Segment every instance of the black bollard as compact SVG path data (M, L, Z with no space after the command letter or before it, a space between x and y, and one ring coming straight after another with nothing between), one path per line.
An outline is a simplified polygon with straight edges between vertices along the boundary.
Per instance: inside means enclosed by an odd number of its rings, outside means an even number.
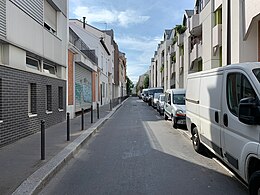
M91 123L93 123L93 105L91 105Z
M99 103L97 103L97 119L99 119Z
M112 109L112 102L110 98L110 112Z
M82 118L81 123L82 121L81 126L81 130L84 130L84 109L82 107L82 114L81 112Z
M41 160L45 160L45 121L43 120L41 120Z
M70 141L70 114L68 111L67 116L67 141Z

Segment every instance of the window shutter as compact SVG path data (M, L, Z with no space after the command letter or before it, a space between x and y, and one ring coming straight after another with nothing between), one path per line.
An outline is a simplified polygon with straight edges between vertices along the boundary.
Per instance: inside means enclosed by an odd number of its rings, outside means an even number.
M56 31L57 29L57 13L55 9L45 0L44 3L44 22L48 24L52 29Z
M4 36L5 38L6 34L6 0L2 1L0 1L0 36Z

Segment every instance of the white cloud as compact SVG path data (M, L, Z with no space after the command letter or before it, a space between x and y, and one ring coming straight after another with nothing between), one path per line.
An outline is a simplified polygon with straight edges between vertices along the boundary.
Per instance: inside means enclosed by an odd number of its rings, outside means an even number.
M111 10L103 8L97 7L87 7L79 6L75 8L74 12L73 12L76 17L80 19L84 16L85 16L88 23L91 23L100 22L112 24L117 23L122 27L126 27L131 24L137 24L142 23L146 21L150 18L149 16L145 16L139 15L136 11L132 10L119 11L115 10Z

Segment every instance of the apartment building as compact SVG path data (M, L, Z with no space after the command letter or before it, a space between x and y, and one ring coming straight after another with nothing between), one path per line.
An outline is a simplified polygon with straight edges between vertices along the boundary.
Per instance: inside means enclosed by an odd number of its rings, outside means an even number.
M76 33L83 42L87 44L90 49L95 51L95 55L96 55L98 59L97 68L97 73L91 75L96 78L91 79L95 81L96 85L95 96L97 97L97 101L93 103L99 102L100 105L108 104L113 95L112 88L113 79L114 71L114 47L112 37L105 32L98 29L86 23L79 20L74 19L70 19L69 24L70 28Z
M97 79L98 69L98 58L95 54L95 50L89 48L85 42L69 27L69 37L68 60L68 77L67 81L68 91L68 104L67 109L70 113L70 117L74 118L77 113L81 112L82 109L87 110L91 108L91 105L95 104L97 100L98 91L97 86L98 88L97 82L98 83Z
M253 0L246 0L229 1L219 0L196 0L194 6L194 10L185 10L181 24L175 27L172 34L168 48L168 63L173 64L173 68L164 68L164 75L173 77L174 81L170 85L171 88L186 88L186 79L189 73L210 69L234 63L248 62L253 61L260 61L260 4ZM165 65L165 60L161 60L163 51L161 46L165 41L164 39L158 46L157 50L151 61L151 74L150 76L153 86L157 86L161 85L159 77L163 78L161 73L162 69L161 67ZM165 83L169 87L168 82Z
M120 52L119 53L119 85L120 93L119 91L120 96L118 97L122 97L127 96L126 81L127 81L126 78L126 66L127 60L125 54L126 53Z
M0 11L1 15L0 20L0 147L32 134L40 130L41 119L45 121L45 126L48 127L63 121L66 117L66 79L67 57L67 29L68 1L48 0L30 0L26 1L12 0L2 0L0 3Z

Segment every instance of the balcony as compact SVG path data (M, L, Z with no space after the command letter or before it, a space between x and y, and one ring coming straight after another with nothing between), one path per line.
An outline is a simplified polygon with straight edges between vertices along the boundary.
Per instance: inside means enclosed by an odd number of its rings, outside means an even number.
M201 57L202 57L202 47L201 43L196 43L193 47L193 48L190 54L190 58L191 62L192 62Z
M184 34L178 34L178 46L179 46L183 45L184 41Z
M254 23L257 23L259 19L260 7L259 1L253 0L247 0L243 2L242 9L244 9L244 13L245 15L244 17L245 27L244 31L245 30L244 34L247 39L248 34L250 33L250 29L255 25L258 25Z
M189 28L190 34L191 34L195 36L198 36L202 34L202 25L200 23L200 14L196 14L192 16L190 22L190 30Z
M222 24L220 24L216 25L213 29L213 48L218 47L222 45Z

